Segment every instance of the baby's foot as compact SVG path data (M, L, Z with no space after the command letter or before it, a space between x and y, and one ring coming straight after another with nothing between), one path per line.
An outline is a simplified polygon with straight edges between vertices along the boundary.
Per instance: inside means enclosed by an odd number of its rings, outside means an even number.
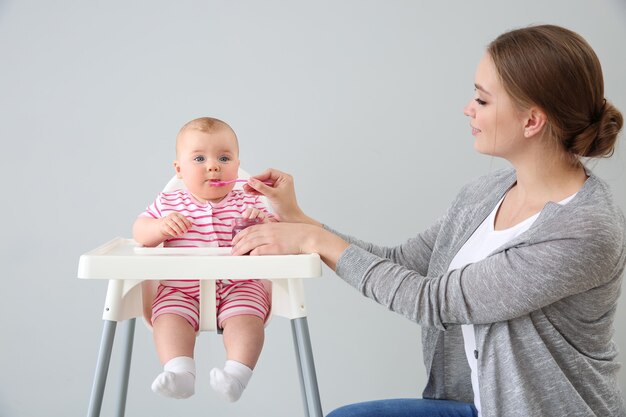
M238 362L232 360L228 360L225 365L223 370L218 368L212 369L210 373L210 384L212 388L226 400L229 402L235 402L240 398L252 375L252 370L246 366Z
M154 392L169 398L182 399L192 396L195 392L195 363L192 358L184 357L178 357L171 360L164 365L164 370L153 382L151 387Z

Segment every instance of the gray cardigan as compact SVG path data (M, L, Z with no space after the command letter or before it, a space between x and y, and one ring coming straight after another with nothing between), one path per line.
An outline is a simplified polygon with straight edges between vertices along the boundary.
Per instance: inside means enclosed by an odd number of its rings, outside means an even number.
M474 324L478 354L478 372L483 417L626 416L626 408L616 377L620 364L616 362L617 348L612 338L614 319L626 257L626 224L623 214L614 202L607 185L592 173L576 196L567 205L548 203L528 230L495 251L482 261L448 272L448 266L457 252L515 181L515 170L507 169L492 173L465 186L442 218L424 232L394 248L379 247L333 231L351 243L338 260L336 271L339 276L368 297L422 326L423 355L428 378L423 397L473 402L473 395L460 324Z

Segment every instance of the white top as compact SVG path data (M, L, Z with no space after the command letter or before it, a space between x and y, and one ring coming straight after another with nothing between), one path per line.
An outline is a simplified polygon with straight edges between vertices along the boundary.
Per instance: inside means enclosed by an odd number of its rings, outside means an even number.
M504 198L504 196L496 205L490 214L480 225L455 256L450 264L448 270L455 270L471 263L475 263L486 258L495 250L512 239L518 236L530 228L540 213L534 215L517 224L510 228L503 230L495 230L494 226L496 214ZM474 396L474 403L478 413L478 417L481 417L481 411L480 394L477 370L476 343L474 329L474 325L461 325L464 341L466 355L471 371L471 377ZM562 205L566 204L577 194L574 194L558 203Z

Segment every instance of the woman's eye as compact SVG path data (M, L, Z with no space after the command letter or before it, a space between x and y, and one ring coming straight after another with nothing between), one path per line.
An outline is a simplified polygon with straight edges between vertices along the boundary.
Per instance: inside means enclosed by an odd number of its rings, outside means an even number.
M203 156L197 156L193 159L196 163L197 162L201 163L205 161L205 157Z
M476 103L480 105L481 106L483 106L487 104L488 103L478 97L475 97L474 99ZM477 88L475 86L474 90L475 96L477 92Z

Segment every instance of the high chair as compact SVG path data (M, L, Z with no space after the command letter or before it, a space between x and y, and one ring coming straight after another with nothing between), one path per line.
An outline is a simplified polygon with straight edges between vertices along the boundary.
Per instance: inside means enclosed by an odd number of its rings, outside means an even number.
M79 260L78 277L85 279L108 279L108 285L103 314L104 326L87 415L93 417L100 415L117 322L126 321L122 358L122 378L116 406L116 416L124 417L136 318L149 313L155 285L160 279L200 279L200 331L213 331L217 329L216 316L215 279L247 279L251 277L272 280L272 299L271 314L290 319L300 383L306 417L323 417L307 321L302 278L321 277L321 262L318 254L267 256L229 256L230 248L143 248L133 240L118 237L82 255ZM185 188L181 181L174 177L163 190L169 191ZM244 178L249 175L240 170L239 177Z

